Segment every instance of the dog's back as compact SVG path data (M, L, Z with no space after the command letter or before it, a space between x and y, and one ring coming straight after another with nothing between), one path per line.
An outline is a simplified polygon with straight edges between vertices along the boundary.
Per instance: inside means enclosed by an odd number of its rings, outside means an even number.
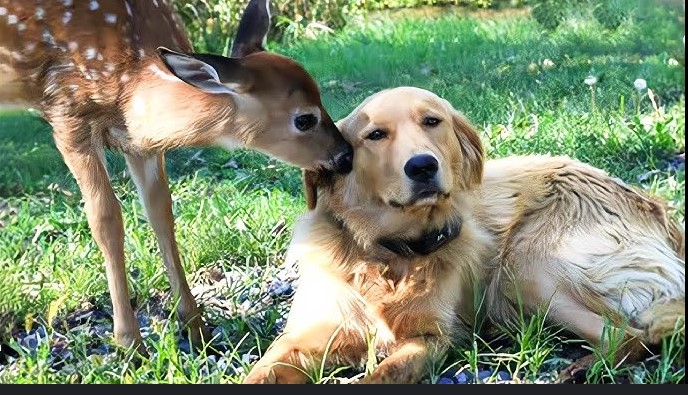
M499 240L500 247L498 259L490 274L490 313L497 322L514 319L516 312L515 302L523 299L531 308L555 308L550 316L562 323L573 324L573 331L593 342L599 341L598 330L602 316L610 317L619 325L630 320L629 333L644 336L643 330L655 325L655 332L670 333L677 319L684 315L685 285L684 232L670 217L663 203L644 194L609 176L601 170L565 157L527 156L488 161L486 167L478 218ZM661 329L653 322L667 322ZM662 336L649 334L645 340Z

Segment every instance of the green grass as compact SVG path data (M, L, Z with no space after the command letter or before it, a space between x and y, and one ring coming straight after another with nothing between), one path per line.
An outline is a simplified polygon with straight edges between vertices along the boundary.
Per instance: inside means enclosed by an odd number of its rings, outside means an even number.
M36 116L23 112L0 112L0 341L4 350L13 349L11 365L0 356L0 382L240 382L251 364L249 356L270 345L288 302L277 302L261 307L253 303L281 265L293 222L305 208L298 171L254 152L186 149L169 153L167 163L173 197L177 234L183 262L193 287L213 285L211 272L236 273L236 281L216 291L221 295L205 301L207 321L218 326L214 348L198 355L180 351L176 324L169 314L168 283L153 234L147 225L121 157L108 153L110 172L124 211L127 259L134 305L151 315L151 333L144 339L152 357L138 364L118 354L89 355L91 345L108 341L109 337L98 340L69 322L77 312L94 307L108 311L109 303L101 255L90 236L78 189L53 145L49 127ZM347 114L366 96L380 89L402 85L418 86L437 92L463 111L479 129L489 157L531 153L566 154L590 163L668 200L678 221L684 221L685 171L667 166L685 147L683 24L672 13L656 6L651 12L625 21L614 31L604 29L592 18L568 20L555 31L545 31L526 14L466 19L460 10L446 9L438 19L380 19L362 26L351 26L335 35L272 49L298 58L321 84L324 103L335 119ZM524 381L544 382L569 362L567 349L583 350L584 345L549 327L537 316L491 340L480 337L453 350L425 381L434 382L445 370L475 371L486 366L520 375ZM588 371L585 382L685 382L685 337L677 335L667 340L656 356L640 363L618 366L602 361ZM44 327L53 340L33 351L13 340L26 328ZM66 367L56 369L49 347L67 347L71 354ZM656 108L645 91L637 92L632 85L636 78L643 78L656 96ZM338 373L318 371L317 380L338 382ZM590 74L599 79L593 89L582 82Z

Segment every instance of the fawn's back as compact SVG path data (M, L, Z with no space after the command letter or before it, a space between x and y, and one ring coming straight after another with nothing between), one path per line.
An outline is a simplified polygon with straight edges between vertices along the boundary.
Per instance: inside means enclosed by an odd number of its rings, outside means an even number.
M52 1L30 0L0 0L0 106L36 107L40 109L59 107L60 114L71 113L77 114L99 107L113 105L135 70L141 68L146 60L154 56L157 46L164 46L182 51L191 51L191 45L179 19L168 0L137 1L59 0Z

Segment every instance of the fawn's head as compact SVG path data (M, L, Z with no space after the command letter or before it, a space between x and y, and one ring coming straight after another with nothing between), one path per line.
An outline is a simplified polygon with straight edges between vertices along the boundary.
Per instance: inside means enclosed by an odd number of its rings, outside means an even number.
M295 61L287 57L265 51L263 45L271 21L266 0L251 0L244 12L232 49L231 57L208 54L183 54L159 47L160 55L165 65L176 77L209 95L225 95L229 105L234 106L235 122L229 124L235 130L227 130L218 144L230 143L238 133L243 144L305 169L325 168L339 172L348 172L351 168L352 148L343 138L322 103L317 84L305 69Z

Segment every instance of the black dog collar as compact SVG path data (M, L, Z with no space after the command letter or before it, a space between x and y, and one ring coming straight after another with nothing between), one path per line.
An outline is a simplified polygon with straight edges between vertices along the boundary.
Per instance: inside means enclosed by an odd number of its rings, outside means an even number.
M445 244L459 236L462 228L462 220L459 218L456 222L448 223L441 229L428 232L415 239L410 240L387 238L378 240L378 244L399 255L407 258L416 255L427 255L436 251Z

